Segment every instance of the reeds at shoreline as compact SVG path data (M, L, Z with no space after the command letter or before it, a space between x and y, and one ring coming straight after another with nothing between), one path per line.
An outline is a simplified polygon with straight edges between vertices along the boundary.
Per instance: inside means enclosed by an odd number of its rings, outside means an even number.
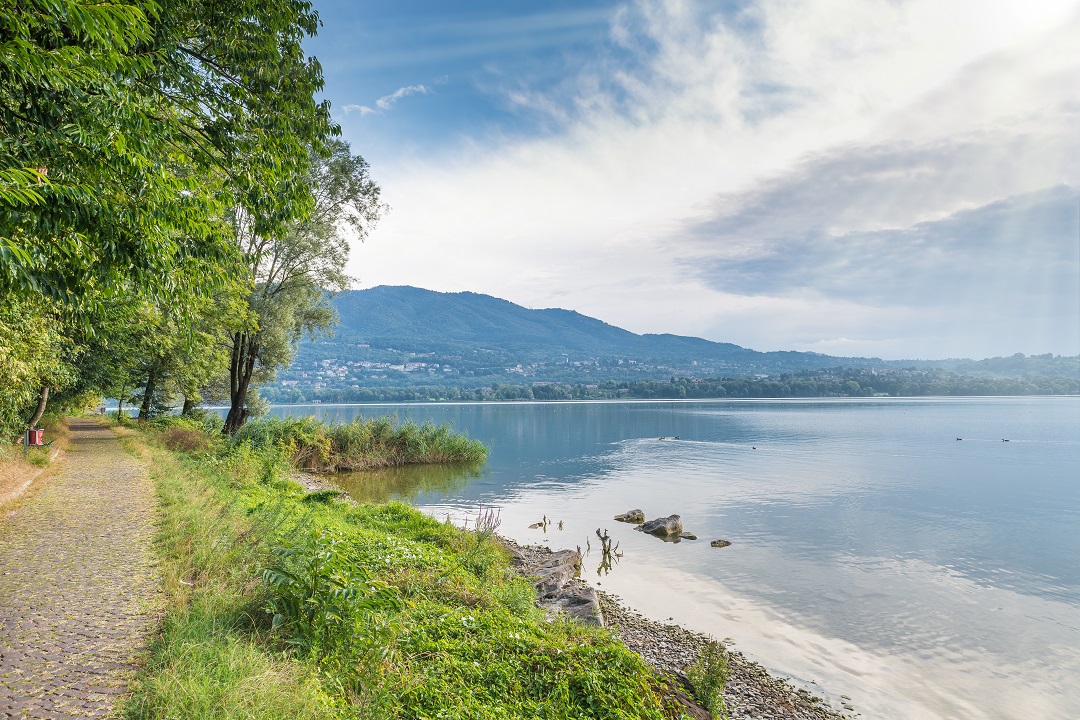
M481 441L470 439L466 434L454 432L448 425L418 424L409 420L399 424L393 417L359 418L347 423L327 423L313 418L271 418L249 421L232 439L233 445L248 444L254 449L274 448L286 455L297 468L313 472L327 472L357 470L413 464L480 464L486 459L487 449Z

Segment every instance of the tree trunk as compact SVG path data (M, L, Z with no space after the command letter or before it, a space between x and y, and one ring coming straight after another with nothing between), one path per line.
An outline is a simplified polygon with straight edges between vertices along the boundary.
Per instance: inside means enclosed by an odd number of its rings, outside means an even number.
M123 409L124 397L126 390L126 386L122 386L118 398L118 404L117 421L122 423L123 417Z
M149 419L149 415L151 411L153 394L154 394L157 380L157 367L152 367L149 373L144 392L143 400L140 409L139 420L144 422Z
M195 401L188 396L184 394L184 400L181 414L186 416L190 414L194 409L196 404Z
M31 419L30 419L28 427L35 428L37 424L40 420L46 408L49 392L49 386L42 386L40 393L39 402L37 407Z
M230 409L225 421L222 432L229 435L235 434L247 421L249 414L246 400L255 365L256 358L259 348L257 336L238 332L233 335L233 346L230 367Z

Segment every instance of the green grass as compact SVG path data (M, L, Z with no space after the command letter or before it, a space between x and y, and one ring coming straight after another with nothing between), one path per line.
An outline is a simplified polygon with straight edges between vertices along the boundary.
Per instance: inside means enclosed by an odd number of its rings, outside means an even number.
M661 680L609 632L566 621L545 622L530 584L513 573L498 542L434 520L401 503L352 505L323 494L308 496L286 477L288 460L275 445L238 444L223 452L204 451L179 458L159 446L161 435L148 432L131 443L150 460L162 507L158 546L169 603L161 631L122 715L129 720L156 718L642 718L678 718L660 697Z
M408 422L397 424L393 418L358 419L348 423L326 423L309 418L263 418L251 421L244 425L232 440L234 446L247 444L256 449L273 447L285 453L297 467L313 471L343 471L396 466L410 464L453 464L474 465L485 461L487 450L483 444L462 434L453 432L448 425L419 424Z

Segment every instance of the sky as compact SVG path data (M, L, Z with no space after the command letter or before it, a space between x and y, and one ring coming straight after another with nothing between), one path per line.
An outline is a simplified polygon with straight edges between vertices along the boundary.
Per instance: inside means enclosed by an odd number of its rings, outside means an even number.
M356 153L365 157L390 209L363 243L354 243L349 268L360 288L386 284L491 294L531 308L562 307L638 332L678 333L765 350L796 350L897 359L1080 353L1080 0L665 0L589 1L314 0L324 28L304 46L323 66L332 114Z

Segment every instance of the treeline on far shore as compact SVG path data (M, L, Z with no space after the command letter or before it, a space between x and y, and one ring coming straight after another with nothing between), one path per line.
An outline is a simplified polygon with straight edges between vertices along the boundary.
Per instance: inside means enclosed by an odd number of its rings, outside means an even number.
M764 377L709 378L672 378L666 381L604 382L593 384L546 383L522 384L492 383L485 387L431 386L332 388L264 387L262 395L271 403L321 403L532 400L675 399L857 397L978 396L1023 395L1080 395L1080 377L995 377L968 375L933 369L863 370L838 368Z

